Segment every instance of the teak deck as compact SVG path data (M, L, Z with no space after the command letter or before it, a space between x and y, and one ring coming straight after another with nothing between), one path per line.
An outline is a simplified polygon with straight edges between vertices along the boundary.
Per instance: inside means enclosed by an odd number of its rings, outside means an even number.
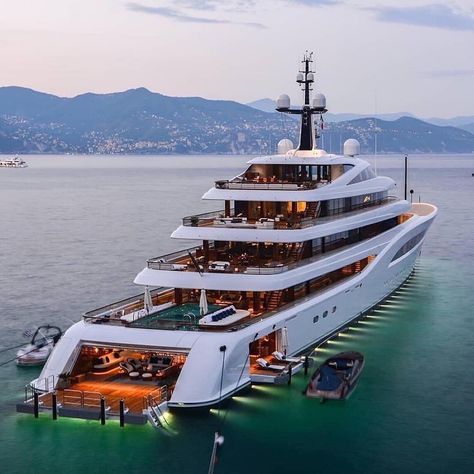
M130 413L141 414L144 407L144 398L159 387L153 381L140 383L113 381L98 381L88 380L71 385L65 392L62 388L57 391L58 395L58 403L65 407L80 408L76 399L71 394L78 392L68 392L68 390L83 392L85 397L88 397L89 401L87 408L100 408L100 400L99 396L92 396L91 392L105 397L106 407L112 412L118 413L121 398L125 401L125 407ZM51 408L52 404L52 397L50 392L41 397L42 406Z
M145 397L157 388L156 384L152 382L134 383L130 382L110 381L86 381L71 385L70 390L77 390L85 392L97 392L103 395L106 400L106 407L110 407L110 411L118 412L120 400L124 399L126 408L131 412L136 413L141 413L144 407L143 402L143 398Z

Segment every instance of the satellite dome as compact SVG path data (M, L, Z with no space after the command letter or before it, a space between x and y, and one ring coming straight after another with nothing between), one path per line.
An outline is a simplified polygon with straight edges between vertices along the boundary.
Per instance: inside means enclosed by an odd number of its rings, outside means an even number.
M326 96L325 98L324 94L318 93L314 95L313 102L313 107L317 109L322 110L326 108Z
M298 82L302 82L304 79L304 77L302 73L298 73L296 77L296 81Z
M276 102L277 104L277 108L280 109L286 109L290 108L290 97L286 94L281 94L278 98Z
M349 139L344 142L344 155L353 157L360 154L360 144L358 140L354 139Z
M311 72L307 74L307 80L312 81L314 81L314 73Z
M294 148L293 142L289 139L283 139L278 142L278 147L277 145L279 155L283 155Z

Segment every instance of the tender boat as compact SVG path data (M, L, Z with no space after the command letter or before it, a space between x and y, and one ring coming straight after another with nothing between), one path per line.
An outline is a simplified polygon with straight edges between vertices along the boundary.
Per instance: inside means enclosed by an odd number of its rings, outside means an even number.
M37 366L44 365L53 349L55 345L59 340L62 335L61 329L55 326L46 325L38 327L33 336L30 343L18 350L17 353L16 363L20 366Z
M28 167L27 163L21 158L19 158L17 154L14 158L7 159L3 160L0 160L0 167L11 168L24 168Z
M356 384L364 366L364 358L362 354L357 352L343 352L326 360L314 373L305 391L305 395L309 397L317 397L322 400L329 399L339 400L348 398Z

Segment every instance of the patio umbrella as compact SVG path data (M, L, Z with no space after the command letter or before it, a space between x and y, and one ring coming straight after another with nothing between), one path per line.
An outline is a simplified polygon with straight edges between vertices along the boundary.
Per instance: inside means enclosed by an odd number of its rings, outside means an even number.
M285 355L287 354L288 344L288 330L286 326L282 328L281 333L281 346L282 350Z
M200 315L202 316L207 314L208 312L208 304L207 300L206 293L205 289L202 289L201 292L200 297L200 301L199 305L200 309Z
M152 297L148 286L145 286L144 301L144 308L147 312L148 314L152 311L153 307Z

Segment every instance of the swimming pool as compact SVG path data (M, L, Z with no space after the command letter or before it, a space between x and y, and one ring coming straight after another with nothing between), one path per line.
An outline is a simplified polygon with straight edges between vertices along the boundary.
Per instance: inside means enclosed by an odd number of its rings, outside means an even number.
M180 305L171 307L156 313L141 318L131 323L130 326L134 327L149 328L157 328L165 326L169 326L169 323L179 323L197 325L199 320L201 317L199 304L195 303L187 303ZM211 313L223 307L221 306L213 304L208 304L208 313Z

